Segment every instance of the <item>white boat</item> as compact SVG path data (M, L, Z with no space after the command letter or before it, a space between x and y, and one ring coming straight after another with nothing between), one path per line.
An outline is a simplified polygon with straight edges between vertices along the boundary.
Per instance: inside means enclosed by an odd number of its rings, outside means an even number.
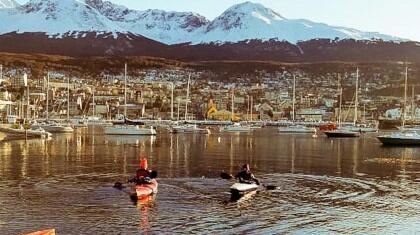
M88 126L111 126L113 122L105 120L98 116L88 116L87 118L87 122Z
M293 79L293 89L292 108L292 122L290 125L282 127L279 127L278 130L279 133L316 133L316 129L312 127L309 127L302 125L295 124L295 119L296 113L295 115L296 88L296 77L294 74Z
M345 126L342 128L347 129L350 131L362 133L374 133L378 132L378 128L376 127L371 126L367 125L356 125L358 124L350 126Z
M53 135L41 128L37 128L31 127L31 129L24 129L21 125L19 128L7 127L0 127L0 132L2 132L6 134L6 138L8 139L25 138L49 138Z
M406 109L407 92L408 80L408 67L406 67L405 85L404 96L404 111L403 113L401 130L387 135L378 136L377 139L384 145L420 145L420 135L418 132L414 131L410 131L405 129Z
M119 123L115 123L115 121L113 126L105 127L104 133L107 135L156 135L157 133L153 126L149 127L141 127L138 122L127 119L127 87L126 89L127 81L127 64L125 64L124 77L125 82L124 83L124 111L123 120L119 119Z
M420 134L416 132L408 131L400 131L402 132L397 132L386 135L379 136L377 137L380 142L384 145L420 145Z
M326 137L333 138L351 138L360 137L360 132L361 134L360 128L357 128L356 124L357 120L358 102L358 92L359 84L358 86L359 69L357 68L356 76L356 80L355 99L354 112L353 125L347 126L342 126L341 123L341 111L342 99L343 93L341 85L339 80L339 95L340 99L339 103L338 128L334 130L328 131L324 131L324 134L328 136Z
M60 124L62 123L47 121L49 122L39 122L41 123L36 122L32 124L32 127L37 128L41 128L48 132L53 133L70 133L74 132L74 128L70 125L66 124Z
M71 118L70 121L71 125L75 128L84 128L88 127L88 122L86 118Z
M278 132L281 133L316 133L316 128L313 127L309 127L301 125L290 125L292 126L280 127L278 128Z
M104 131L106 135L155 135L157 134L156 130L152 127L141 127L137 125L113 125L115 126L106 127Z
M225 126L219 129L221 130L219 131L224 132L250 132L254 130L249 126L244 126L239 123L235 123L232 125Z
M211 134L211 131L207 128L200 128L196 126L198 125L192 125L186 124L188 125L179 125L173 126L170 128L170 132L173 133L184 133L201 134Z
M420 132L420 126L407 126L401 127L403 126L398 126L400 127L396 127L401 131L411 131Z
M15 124L17 122L18 116L14 115L7 115L7 123L10 124Z
M256 192L259 187L257 184L251 183L253 184L241 183L234 183L230 188L231 196L231 200L235 200L235 201L239 199L245 195L252 194L256 193Z

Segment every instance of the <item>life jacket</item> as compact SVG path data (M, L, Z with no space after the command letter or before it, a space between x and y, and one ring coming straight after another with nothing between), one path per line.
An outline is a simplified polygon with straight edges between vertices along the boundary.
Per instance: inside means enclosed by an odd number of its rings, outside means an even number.
M148 169L148 163L146 158L142 158L144 159L141 159L139 165L140 169Z
M136 177L139 178L151 177L149 176L151 175L150 171L143 169L138 169L136 173Z
M241 179L239 180L244 180L248 181L253 179L253 177L252 173L245 170L242 171L237 174L237 178Z

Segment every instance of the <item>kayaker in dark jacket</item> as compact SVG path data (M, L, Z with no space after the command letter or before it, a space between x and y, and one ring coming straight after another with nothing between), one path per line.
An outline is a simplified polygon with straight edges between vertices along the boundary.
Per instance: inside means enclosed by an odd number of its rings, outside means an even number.
M150 181L152 177L152 171L150 170L148 170L148 166L147 159L143 158L140 162L140 166L138 170L136 172L136 176L130 180L128 181L131 183L141 184L150 183Z
M234 177L238 179L240 183L246 183L250 184L255 182L258 186L259 184L259 180L251 173L249 164L244 164L241 171Z

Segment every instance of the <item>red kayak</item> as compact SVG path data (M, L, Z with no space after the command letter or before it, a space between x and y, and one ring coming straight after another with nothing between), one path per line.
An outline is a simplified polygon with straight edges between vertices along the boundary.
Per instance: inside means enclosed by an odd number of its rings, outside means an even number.
M31 233L25 235L55 235L55 229L47 229L49 230L45 230Z
M154 179L153 179L149 182L151 183L139 184L133 186L134 191L135 190L137 197L139 200L149 196L158 192L158 182Z

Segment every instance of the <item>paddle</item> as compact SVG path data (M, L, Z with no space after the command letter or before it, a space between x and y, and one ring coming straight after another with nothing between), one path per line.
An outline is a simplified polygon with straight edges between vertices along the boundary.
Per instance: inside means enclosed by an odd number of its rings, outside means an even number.
M234 176L231 174L225 173L227 172L222 172L220 175L221 178L224 179L229 180L234 179ZM277 189L277 186L271 185L260 184L264 187L265 187L266 190L273 190Z
M125 188L126 187L123 183L119 182L116 182L113 187L114 188L119 189L117 190L121 190ZM152 179L153 179L157 178L158 174L158 172L154 170L152 172L151 170L150 177ZM128 180L127 183L130 183L130 180Z

